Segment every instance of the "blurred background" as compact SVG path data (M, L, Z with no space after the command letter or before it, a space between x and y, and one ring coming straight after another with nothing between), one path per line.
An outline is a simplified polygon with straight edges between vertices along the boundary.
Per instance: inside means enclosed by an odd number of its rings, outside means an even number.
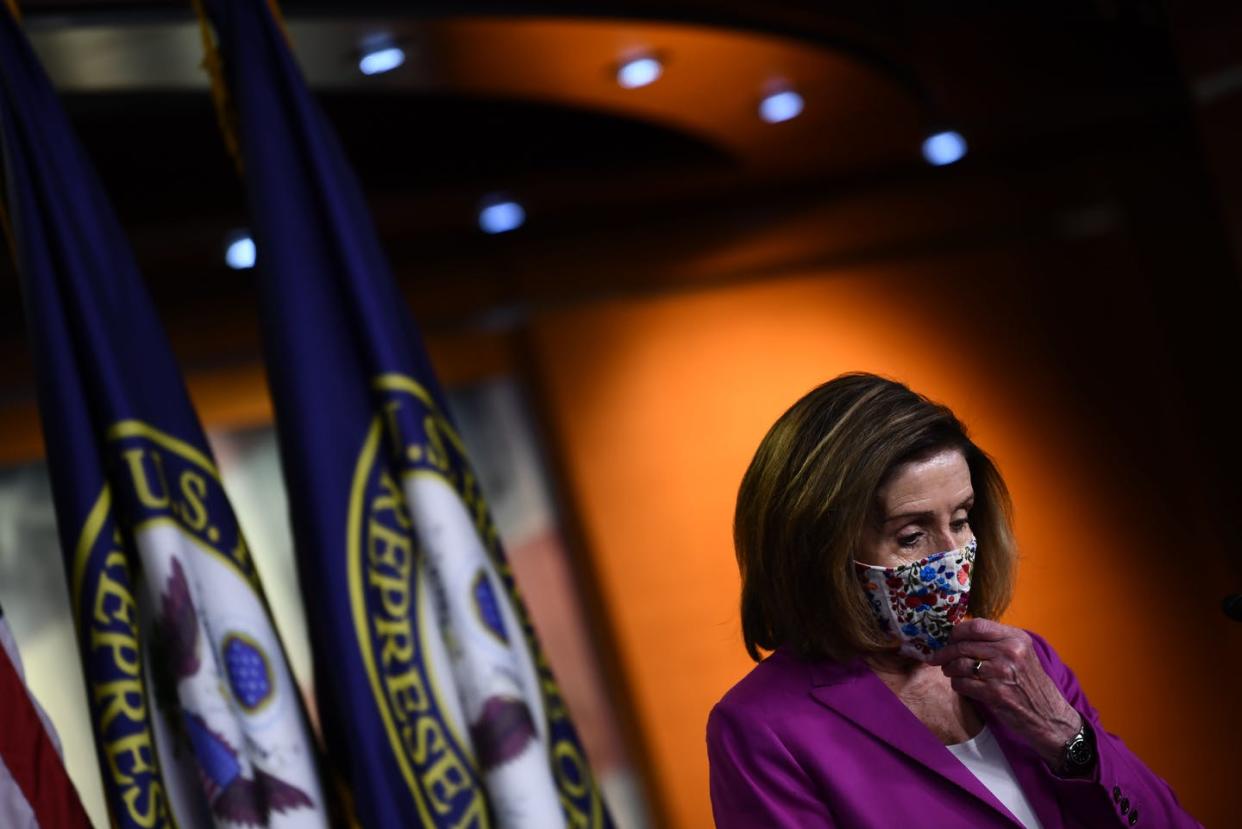
M1237 826L1236 784L1242 777L1242 626L1221 614L1221 597L1242 590L1242 455L1237 401L1242 226L1242 7L1226 1L802 0L660 2L291 0L282 4L297 55L359 173L391 261L430 345L542 637L620 827L710 827L704 728L709 707L751 666L741 643L730 523L738 481L767 426L805 390L846 370L882 372L954 408L997 461L1014 494L1023 560L1015 603L1004 621L1041 631L1075 670L1110 731L1120 734L1207 826ZM127 229L207 430L306 692L314 693L263 370L242 188L221 141L201 62L201 36L188 4L151 0L25 0L25 24ZM60 729L73 775L98 827L106 826L52 515L16 278L9 259L0 262L0 595L37 692Z

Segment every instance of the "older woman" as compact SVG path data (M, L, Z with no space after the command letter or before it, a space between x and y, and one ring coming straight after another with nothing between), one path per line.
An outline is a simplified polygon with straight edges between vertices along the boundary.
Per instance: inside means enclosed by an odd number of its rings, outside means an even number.
M793 405L765 436L740 486L734 537L742 579L742 625L747 651L758 662L761 649L772 652L726 694L713 710L707 726L711 796L719 827L1015 827L1198 826L1165 783L1104 728L1069 668L1040 636L996 621L1009 601L1016 559L1007 489L994 464L970 439L953 413L891 380L854 373L821 385Z

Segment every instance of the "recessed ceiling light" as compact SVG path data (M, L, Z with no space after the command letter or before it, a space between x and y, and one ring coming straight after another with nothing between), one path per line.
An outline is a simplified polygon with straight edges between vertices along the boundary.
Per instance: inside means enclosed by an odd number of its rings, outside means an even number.
M661 63L657 58L650 56L645 56L623 62L618 68L616 77L619 85L627 89L639 88L650 84L657 80L662 74L663 68Z
M926 161L933 166L944 166L960 160L967 152L967 144L963 136L955 131L947 130L934 133L925 139L922 146L922 152Z
M801 95L792 90L784 90L767 95L761 101L759 107L759 116L767 123L778 123L790 120L796 117L803 111L804 101Z
M390 45L378 46L364 51L359 60L359 70L365 75L371 76L385 73L400 67L405 61L405 53L399 46Z
M515 230L525 222L525 210L518 202L508 199L501 200L490 200L479 210L478 219L479 227L485 232L491 234L498 234Z
M229 268L238 270L252 268L255 264L257 251L254 241L247 231L233 231L226 240L225 261Z

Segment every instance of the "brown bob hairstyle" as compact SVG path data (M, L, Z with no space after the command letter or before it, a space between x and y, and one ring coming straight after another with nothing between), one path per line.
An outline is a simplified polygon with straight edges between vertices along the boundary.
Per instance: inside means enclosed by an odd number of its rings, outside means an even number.
M993 461L969 439L964 426L947 407L932 402L898 382L864 372L841 375L806 394L777 420L762 441L740 485L734 521L734 541L742 580L741 617L746 651L758 662L761 650L784 646L804 657L843 660L854 655L889 651L894 647L874 619L852 565L868 523L880 520L878 491L899 466L951 448L960 449L968 464L976 499L968 517L978 543L969 607L975 617L997 618L1010 602L1017 552L1011 529L1012 506L1007 488Z

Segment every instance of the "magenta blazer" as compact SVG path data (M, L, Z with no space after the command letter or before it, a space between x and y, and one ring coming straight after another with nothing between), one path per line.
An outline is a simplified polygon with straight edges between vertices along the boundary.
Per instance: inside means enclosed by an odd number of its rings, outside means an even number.
M1014 817L859 658L846 663L802 660L779 648L732 688L711 711L707 727L711 801L718 829L781 829L930 827L1021 827ZM1071 671L1041 637L1031 634L1041 663L1071 705L1090 721L1096 734L1099 761L1091 779L1059 779L1024 741L981 707L981 711L1044 829L1146 826L1161 829L1201 826L1180 806L1172 790L1115 736L1106 732Z

